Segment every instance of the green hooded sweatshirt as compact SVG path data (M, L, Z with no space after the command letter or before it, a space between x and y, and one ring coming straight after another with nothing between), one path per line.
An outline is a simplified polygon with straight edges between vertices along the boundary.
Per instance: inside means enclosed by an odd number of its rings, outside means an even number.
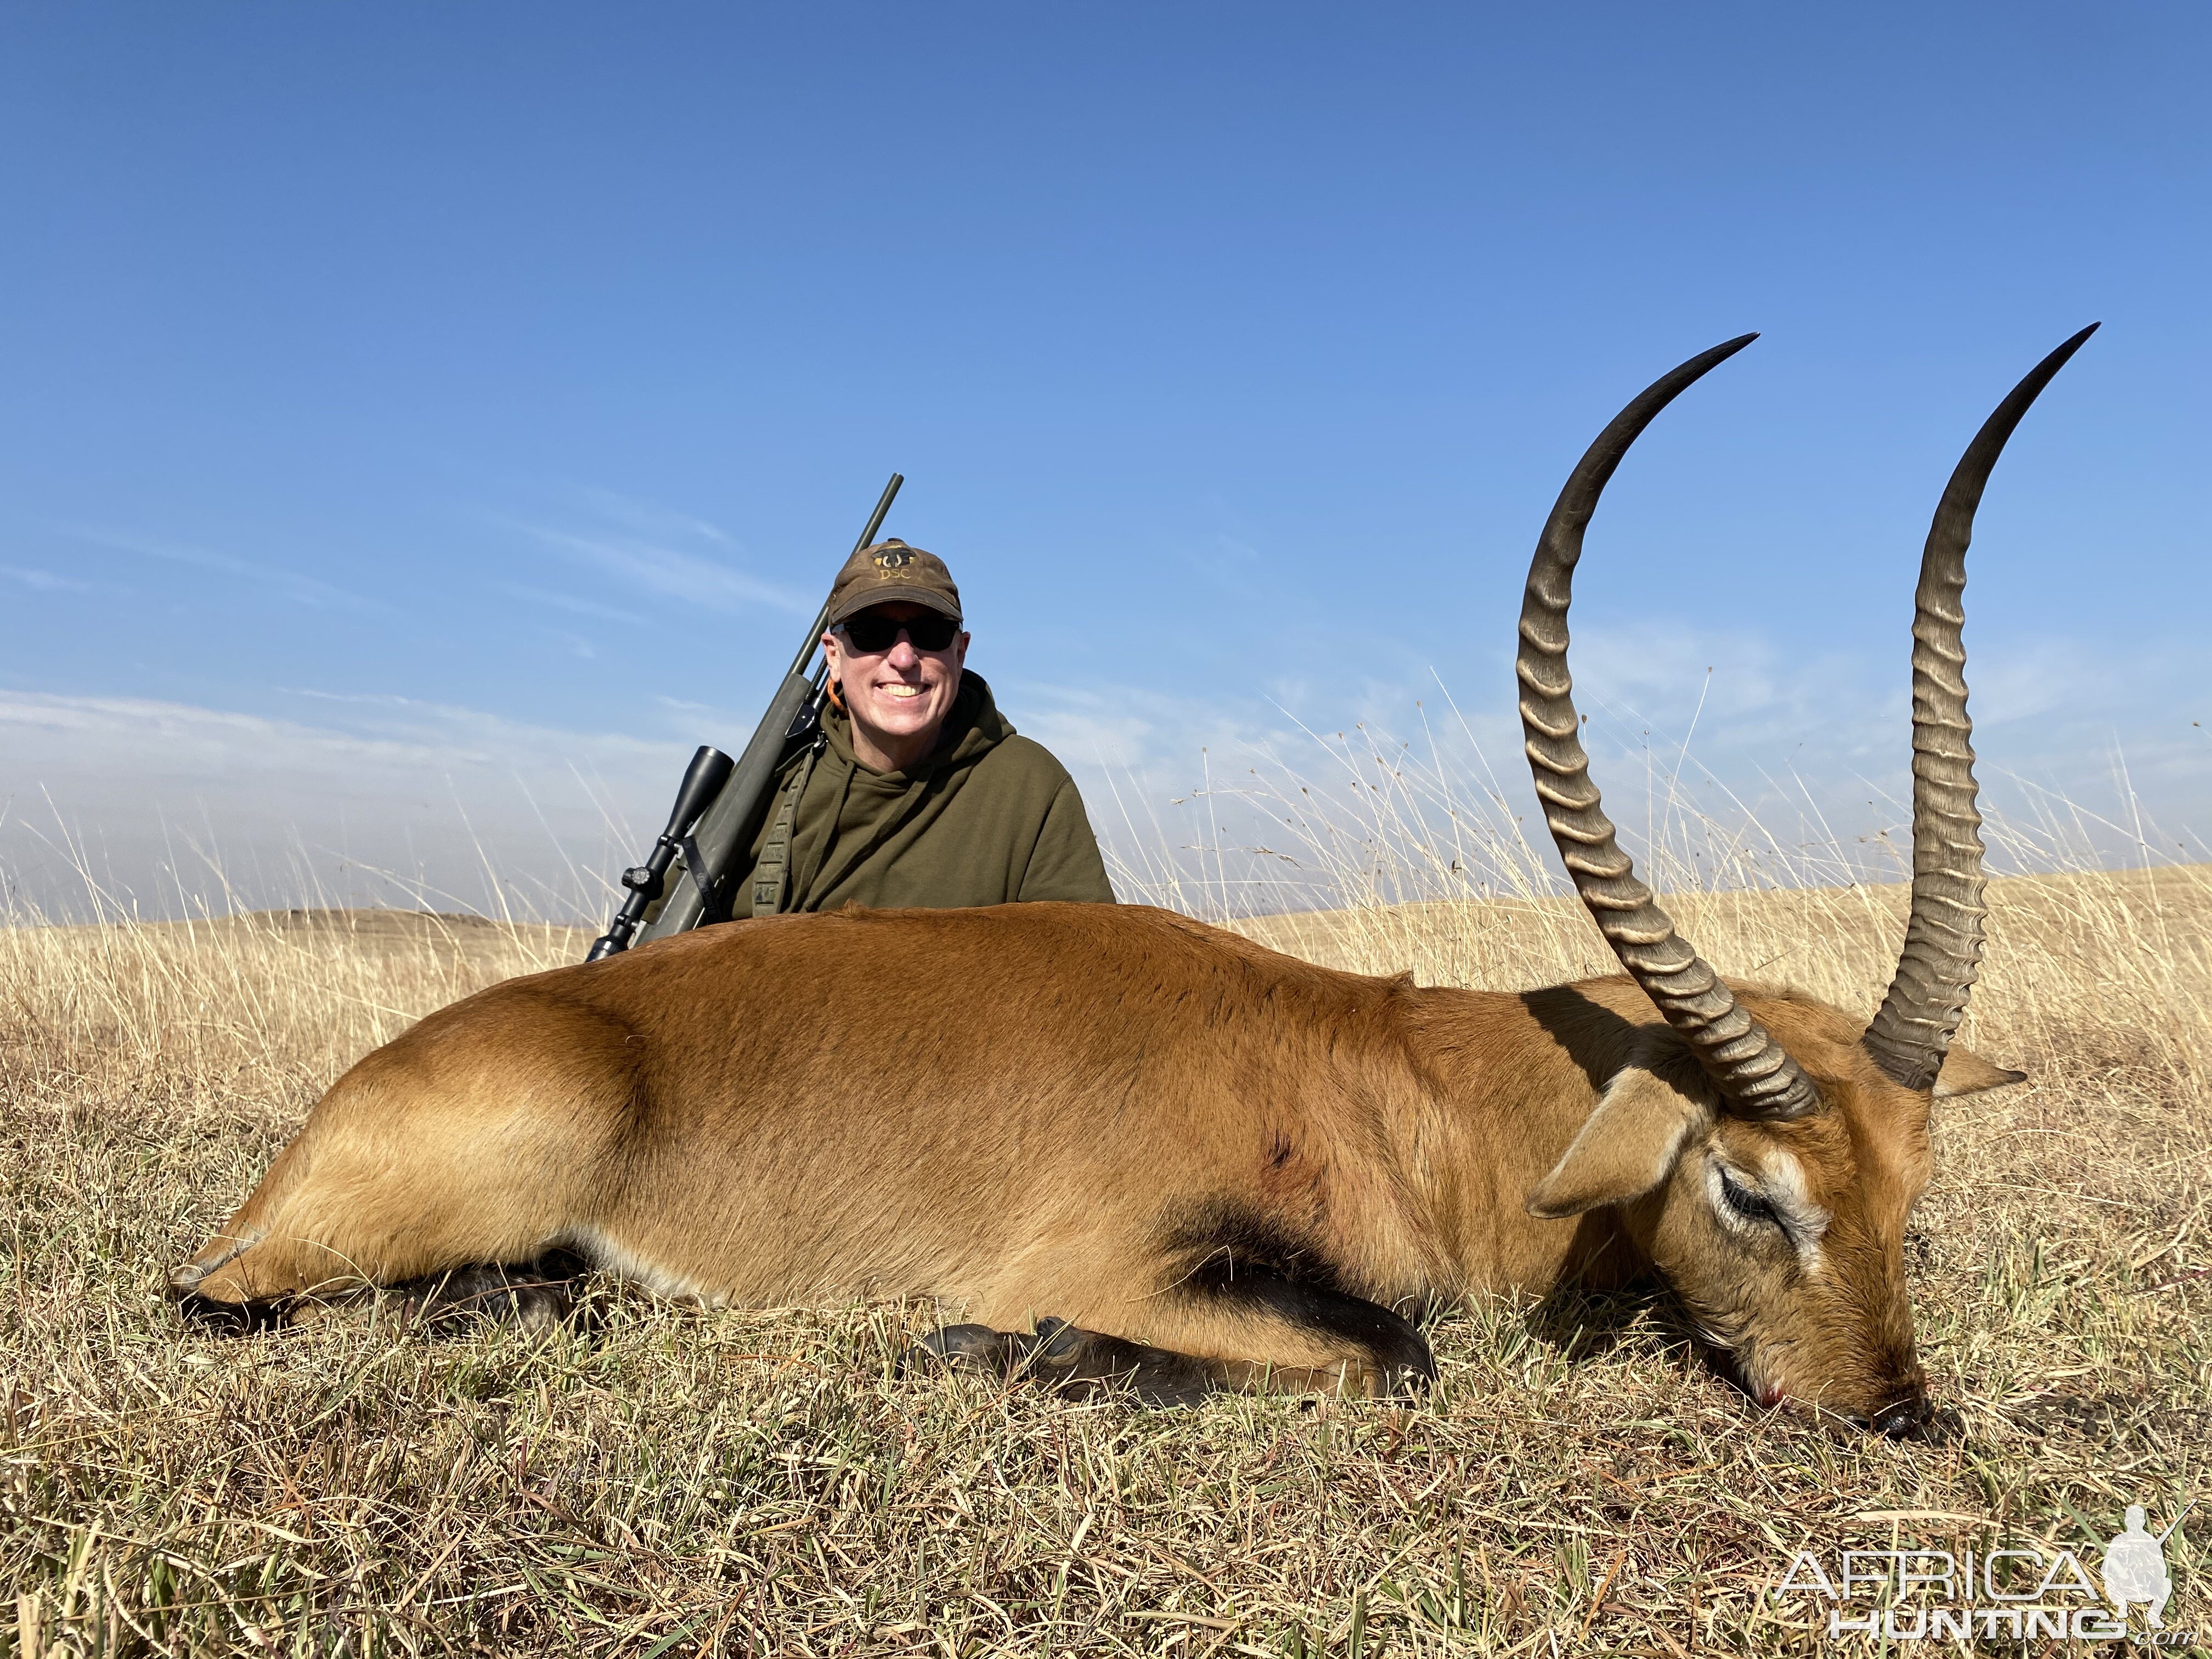
M1114 896L1077 787L1066 770L1042 745L1015 733L981 676L965 671L935 751L908 771L879 773L856 762L848 715L833 706L824 709L821 741L810 771L804 754L787 764L744 866L729 885L733 918L767 913L755 907L754 872L800 772L808 772L790 835L789 869L781 912L830 910L850 904L879 908L960 908L1043 900L1111 902Z

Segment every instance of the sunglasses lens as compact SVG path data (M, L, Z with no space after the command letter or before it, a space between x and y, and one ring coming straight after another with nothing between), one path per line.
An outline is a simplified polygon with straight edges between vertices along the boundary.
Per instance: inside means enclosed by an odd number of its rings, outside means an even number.
M906 625L908 636L919 650L940 651L950 647L957 633L958 624L950 618L938 614L911 621Z
M842 627L853 649L871 654L883 652L896 641L897 625L883 618L864 615L848 619Z
M848 620L842 626L854 649L871 655L886 652L893 648L902 629L918 651L940 651L949 647L958 633L958 624L951 618L935 613L905 621L865 612Z

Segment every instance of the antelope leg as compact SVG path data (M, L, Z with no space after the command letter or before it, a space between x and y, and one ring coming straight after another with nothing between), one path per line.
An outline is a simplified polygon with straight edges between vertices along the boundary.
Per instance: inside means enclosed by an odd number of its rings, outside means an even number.
M406 1296L410 1311L425 1321L434 1334L448 1334L482 1321L511 1322L530 1329L541 1329L568 1320L576 1311L575 1282L589 1270L589 1263L572 1251L556 1249L526 1264L478 1263L392 1286Z
M1339 1297L1407 1333L1383 1342L1359 1345L1343 1360L1334 1364L1279 1364L1263 1359L1207 1358L1076 1327L1054 1317L1039 1321L1034 1335L971 1324L944 1328L908 1351L902 1369L930 1364L1042 1383L1073 1398L1091 1400L1124 1388L1141 1403L1156 1406L1194 1405L1210 1393L1346 1394L1363 1397L1388 1397L1416 1392L1434 1379L1434 1364L1425 1344L1393 1314L1354 1297ZM1237 1312L1233 1336L1239 1346L1268 1346L1248 1310ZM1308 1340L1283 1346L1307 1348Z

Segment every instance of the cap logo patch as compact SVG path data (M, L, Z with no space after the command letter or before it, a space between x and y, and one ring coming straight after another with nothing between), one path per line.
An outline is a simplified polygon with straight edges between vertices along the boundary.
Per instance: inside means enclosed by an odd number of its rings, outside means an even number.
M911 550L904 548L889 548L877 554L873 562L878 569L889 574L900 570L914 562L914 555Z

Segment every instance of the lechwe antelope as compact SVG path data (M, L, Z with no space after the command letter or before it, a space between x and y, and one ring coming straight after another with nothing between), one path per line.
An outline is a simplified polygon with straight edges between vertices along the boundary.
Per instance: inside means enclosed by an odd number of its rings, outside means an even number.
M1482 1286L1542 1291L1576 1274L1601 1284L1656 1267L1759 1401L1796 1398L1894 1434L1929 1416L1901 1261L1905 1223L1929 1178L1930 1097L2019 1079L1952 1043L1981 952L1981 860L1960 637L1965 550L1982 487L2014 425L2088 331L2052 352L1992 415L1950 478L1925 549L1913 635L1914 860L1911 913L1895 979L1871 1024L1789 990L1723 984L1676 932L1617 844L1579 742L1566 660L1570 583L1599 494L1629 445L1665 404L1752 337L1694 357L1633 400L1583 456L1550 514L1533 562L1519 627L1520 704L1539 797L1572 880L1628 974L1518 994L1435 988L1323 969L1160 909L1044 903L980 910L812 915L715 926L601 961L504 982L431 1016L347 1072L225 1229L172 1278L186 1310L251 1326L317 1292L423 1279L513 1305L588 1262L674 1296L764 1305L894 1291L930 1297L969 1319L929 1345L950 1360L1027 1370L1073 1389L1119 1374L1153 1400L1253 1385L1389 1390L1432 1373L1428 1347L1402 1314Z

